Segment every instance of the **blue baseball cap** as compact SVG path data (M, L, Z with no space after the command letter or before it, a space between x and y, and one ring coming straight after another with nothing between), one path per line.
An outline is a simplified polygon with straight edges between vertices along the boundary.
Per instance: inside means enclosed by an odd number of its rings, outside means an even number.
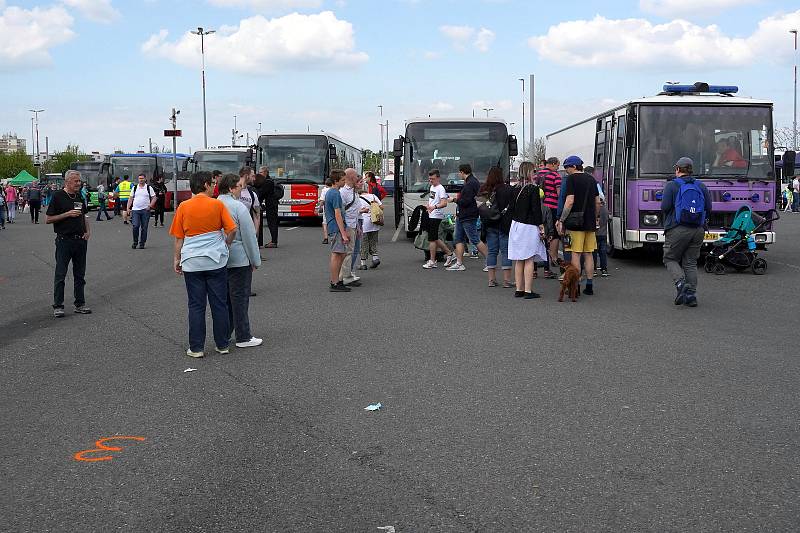
M579 165L583 165L583 160L579 157L575 155L571 155L566 158L563 162L563 167L565 168L569 166L571 166L575 167Z

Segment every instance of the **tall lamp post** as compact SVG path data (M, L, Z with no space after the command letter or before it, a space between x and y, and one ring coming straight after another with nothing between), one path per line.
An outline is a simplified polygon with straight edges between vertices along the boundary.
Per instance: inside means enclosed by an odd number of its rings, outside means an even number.
M207 128L206 105L206 94L205 71L204 46L204 36L215 33L215 30L206 30L202 27L198 27L196 32L195 30L190 33L201 36L201 50L202 72L202 88L203 110L204 143L204 148L208 149L207 138Z
M385 167L386 155L385 150L387 149L384 144L384 136L383 113L383 105L376 106L379 108L381 121L379 124L380 128L380 134L381 168L380 172L381 176L385 178Z
M487 108L481 108L486 112L486 116L488 119L489 115L489 112L494 110L494 108L489 107Z
M44 109L29 109L30 112L34 113L35 137L35 147L36 153L35 158L35 162L37 165L37 178L41 177L40 151L39 144L38 119L38 114L45 111Z
M522 154L524 159L526 149L525 138L525 80L526 79L522 78L517 79L522 83L522 123L521 121L522 127Z
M798 133L797 126L797 101L798 59L798 29L794 29L789 31L794 37L794 102L793 125L793 147L796 151L798 148L797 137Z

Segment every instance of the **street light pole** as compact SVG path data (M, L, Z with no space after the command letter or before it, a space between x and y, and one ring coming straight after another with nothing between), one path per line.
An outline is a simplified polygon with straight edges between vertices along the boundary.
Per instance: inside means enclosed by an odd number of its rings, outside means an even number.
M35 151L36 149L35 161L37 164L37 178L41 177L40 151L39 142L38 119L38 113L44 112L44 109L31 109L30 112L34 113L35 139Z
M384 140L383 110L384 105L378 105L381 120L379 124L380 126L380 145L381 159L380 172L383 177L385 177L385 162L386 158Z
M176 138L173 134L172 138L173 148L172 152L173 156L173 172L174 170L173 179L173 210L177 210L178 202L178 193L177 184L179 175L176 150ZM170 118L173 130L177 130L177 115L181 112L172 107L172 113Z
M793 147L796 151L798 148L797 137L798 133L797 126L797 95L798 63L798 57L797 53L798 49L798 29L789 30L794 36L794 102L793 125Z
M488 119L489 115L489 112L495 109L490 107L488 108L481 108L486 112L486 116Z
M208 149L207 138L207 128L206 105L206 94L205 71L204 46L204 36L215 33L215 30L205 30L201 27L197 27L197 31L192 31L191 34L200 35L201 41L202 81L203 118L204 136L204 148Z
M522 149L521 153L524 159L526 149L525 138L525 82L524 78L517 79L522 82L522 123L521 121L522 127Z

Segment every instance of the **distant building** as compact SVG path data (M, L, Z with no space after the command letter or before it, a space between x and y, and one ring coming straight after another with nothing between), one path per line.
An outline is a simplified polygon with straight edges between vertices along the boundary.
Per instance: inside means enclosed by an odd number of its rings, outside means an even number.
M8 153L18 151L26 152L26 140L23 138L18 138L16 134L9 133L0 136L0 153Z

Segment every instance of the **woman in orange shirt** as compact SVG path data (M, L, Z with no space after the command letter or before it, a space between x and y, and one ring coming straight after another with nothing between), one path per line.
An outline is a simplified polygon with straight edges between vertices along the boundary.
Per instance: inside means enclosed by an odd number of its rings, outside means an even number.
M229 316L227 302L227 262L229 254L228 248L235 235L237 227L223 203L211 197L213 189L211 173L199 172L190 177L190 187L194 196L178 205L169 233L176 238L174 250L174 269L177 274L184 276L188 300L189 344L186 354L191 357L203 357L206 332L205 315L207 303L211 309L215 349L220 354L229 354Z

